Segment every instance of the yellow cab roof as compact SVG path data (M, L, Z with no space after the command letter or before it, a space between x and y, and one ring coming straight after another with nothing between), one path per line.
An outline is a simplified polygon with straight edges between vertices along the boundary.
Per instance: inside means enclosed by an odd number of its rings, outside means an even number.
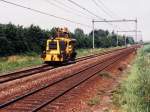
M68 41L68 42L71 41L76 42L76 39L69 38L63 37L57 37L55 38L50 38L47 40L57 40Z

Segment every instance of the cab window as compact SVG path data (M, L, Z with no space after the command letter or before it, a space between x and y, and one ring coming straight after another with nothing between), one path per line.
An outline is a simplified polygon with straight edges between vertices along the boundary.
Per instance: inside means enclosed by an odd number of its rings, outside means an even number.
M49 50L56 50L57 48L57 42L53 41L52 41L50 42L49 43Z
M63 41L61 41L59 42L60 46L60 50L65 50L66 48L66 43Z

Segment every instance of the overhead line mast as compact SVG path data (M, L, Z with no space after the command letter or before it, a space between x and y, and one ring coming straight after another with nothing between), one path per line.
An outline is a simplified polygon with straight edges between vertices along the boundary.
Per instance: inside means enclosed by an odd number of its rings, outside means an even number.
M19 7L29 10L35 12L45 15L59 19L70 22L71 23L79 24L80 25L85 26L89 28L89 27L93 27L89 25L88 25L78 22L68 19L61 17L48 13L35 9L28 7L18 4L4 0L0 0L1 2L5 2L5 3L13 5Z
M137 37L137 33L140 32L141 33L143 31L138 30L140 31L136 30L130 30L122 31L124 30L120 31L117 31L117 35L119 32L129 33L133 33L132 32L136 33L135 37L136 37L135 41L137 42L138 41ZM117 38L117 46L118 44L118 36ZM126 41L126 40L125 39L125 41Z
M121 20L94 20L92 21L93 29L93 48L95 48L94 43L95 38L94 35L94 23L97 22L112 22L110 23L115 22L135 22L135 29L136 41L137 43L137 19L134 20L130 19L123 19ZM118 35L117 37L117 45L118 43Z

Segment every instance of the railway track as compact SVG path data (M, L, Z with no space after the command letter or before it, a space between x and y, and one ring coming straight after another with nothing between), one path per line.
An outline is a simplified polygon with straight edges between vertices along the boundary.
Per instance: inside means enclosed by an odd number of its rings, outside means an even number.
M123 49L124 50L114 52L100 60L96 62L92 65L90 65L83 69L67 76L57 80L58 81L50 82L41 87L37 89L35 89L25 94L12 99L9 101L2 103L0 106L1 111L8 111L6 112L12 111L16 112L25 111L32 111L30 112L42 111L42 109L54 102L65 94L69 92L75 88L79 86L86 81L94 76L98 73L119 60L135 50L132 46L131 48ZM50 107L49 110L50 112Z
M54 69L54 68L61 67L59 66L54 66L56 67L52 66L49 66L45 64L42 65L38 67L36 67L29 69L20 71L7 74L3 75L0 75L0 84L8 82L14 80L28 76L35 75L35 74L43 72ZM115 51L117 51L125 49L126 48L119 48L121 49L112 50L105 52L97 54L87 56L79 58L76 59L76 62L78 62L93 58L95 58L95 57L103 55L114 52Z

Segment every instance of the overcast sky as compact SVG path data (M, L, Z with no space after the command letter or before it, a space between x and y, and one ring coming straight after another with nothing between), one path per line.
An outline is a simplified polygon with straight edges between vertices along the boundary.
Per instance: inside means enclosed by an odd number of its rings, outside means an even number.
M150 0L95 0L97 2L97 6L93 1L93 0L72 0L89 10L102 18L104 18L108 20L121 19L138 19L138 30L142 30L143 40L146 41L150 40L150 33L149 29L150 25ZM8 23L10 22L17 25L17 24L25 26L29 26L32 24L38 25L42 28L47 29L49 29L55 26L58 27L68 27L71 31L75 31L73 30L78 27L83 29L85 33L89 33L92 29L92 28L69 22L55 18L37 13L21 8L5 3L1 1L0 2L0 23ZM61 17L65 18L84 24L92 26L92 19L94 19L99 20L99 19L90 14L83 10L72 4L66 0L6 0L15 3L32 8L51 14ZM118 30L134 30L135 28L135 23L115 23L111 25L107 23L96 23L95 25L96 29L103 29L111 31L114 30L115 32ZM120 34L132 35L136 35L133 33L122 33ZM138 33L138 38L141 38L141 33ZM102 5L100 1L102 1L104 5ZM69 7L67 7L63 5L67 5Z

